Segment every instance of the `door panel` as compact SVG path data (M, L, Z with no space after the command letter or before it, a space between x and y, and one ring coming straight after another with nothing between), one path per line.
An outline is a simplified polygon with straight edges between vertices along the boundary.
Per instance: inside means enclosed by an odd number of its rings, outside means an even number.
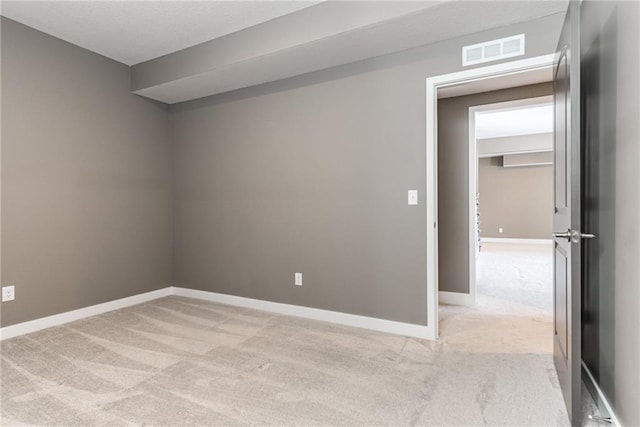
M564 212L568 206L567 195L567 145L568 141L567 136L567 98L568 86L567 88L568 71L566 50L562 50L555 72L554 88L555 100L555 140L556 144L554 152L554 164L562 166L556 175L554 184L555 188L555 212Z
M581 410L581 273L580 247L581 243L580 204L580 85L580 1L571 1L567 13L557 48L554 77L554 115L555 119L554 134L554 230L556 234L554 246L554 362L570 419L573 425L580 425L582 417Z
M561 248L556 248L555 255L555 276L557 285L555 291L554 306L554 325L555 333L558 339L559 349L563 354L563 359L566 359L566 349L568 348L567 333L567 289L566 285L568 282L567 271L567 257Z

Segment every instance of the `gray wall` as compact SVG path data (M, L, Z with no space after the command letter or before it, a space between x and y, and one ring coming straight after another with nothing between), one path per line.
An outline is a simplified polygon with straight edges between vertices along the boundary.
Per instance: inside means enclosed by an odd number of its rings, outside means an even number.
M407 189L418 188L424 196L424 126L416 128L424 95L413 96L413 87L394 84L394 73L384 72L360 75L239 100L200 102L197 108L179 107L172 114L177 144L175 208L176 282L181 286L267 300L417 323L426 323L425 240L425 205L407 207ZM293 285L294 272L303 272L303 287Z
M639 216L640 206L640 73L640 2L599 2L585 1L582 5L582 90L585 100L583 107L586 168L588 172L584 184L583 229L595 234L596 238L583 246L583 359L611 404L622 425L629 426L640 426L640 220Z
M2 17L2 253L2 284L16 286L16 301L2 304L1 323L5 326L165 287L172 282L170 126L167 107L138 97L129 93L129 69L125 66Z
M468 121L468 109L472 106L543 96L552 94L551 82L539 84L438 100L438 107L438 173L439 197L438 201L439 219L439 235L448 237L445 239L439 238L439 290L464 293L469 293L469 274L468 270L469 260L468 248L469 236L468 215L469 189L468 160L469 156Z
M502 167L503 157L479 158L478 177L478 186L480 197L480 203L481 237L546 239L550 239L552 231L553 199L553 169L551 165L517 167ZM503 233L499 233L499 227L503 227Z
M174 218L176 284L186 287L426 325L426 253L425 194L426 178L425 77L460 70L460 48L466 44L526 32L528 56L550 53L554 49L562 14L536 21L440 43L368 61L174 106L172 116L176 150ZM419 189L420 206L407 206L407 189ZM304 286L293 287L293 272L303 272Z
M426 319L424 192L425 174L424 77L458 70L460 45L525 31L529 56L548 53L557 39L558 16L340 68L174 107L173 135L176 141L175 202L175 269L179 285L424 324ZM2 305L1 326L5 326L166 286L171 282L171 131L166 108L131 95L127 67L2 18L2 284L16 284L17 300ZM638 215L640 197L638 96L640 70L637 50L640 9L638 3L584 2L584 15L607 35L603 48L605 61L595 61L594 83L605 84L609 95L590 117L606 130L599 134L613 139L596 139L607 176L596 176L600 191L590 207L600 210L593 225L598 236L596 259L611 263L599 294L604 305L597 333L596 375L624 425L639 425L639 333L640 233ZM420 189L420 207L406 207L406 189ZM453 185L457 178L446 181L451 194L467 199L466 188ZM304 287L293 288L292 272L304 272Z
M460 49L464 45L523 32L527 34L527 57L551 53L562 21L562 13L545 18L193 102L173 107L171 129L167 108L129 94L129 72L125 66L3 18L2 33L3 86L2 227L2 284L16 286L17 301L1 305L4 326L152 290L171 284L421 324L426 324L425 159L425 77L460 70ZM421 204L415 207L406 206L406 190L419 189ZM294 289L292 276L295 271L304 273L304 287Z

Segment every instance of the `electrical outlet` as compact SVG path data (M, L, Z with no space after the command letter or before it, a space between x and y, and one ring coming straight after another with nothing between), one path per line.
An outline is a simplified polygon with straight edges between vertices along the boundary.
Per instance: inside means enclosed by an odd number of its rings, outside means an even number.
M503 233L503 228L501 227L499 227L498 231L500 232L498 233Z
M5 286L7 287L2 287L2 302L14 301L15 297L15 286Z
M294 284L297 286L302 286L302 273L295 273L294 276Z

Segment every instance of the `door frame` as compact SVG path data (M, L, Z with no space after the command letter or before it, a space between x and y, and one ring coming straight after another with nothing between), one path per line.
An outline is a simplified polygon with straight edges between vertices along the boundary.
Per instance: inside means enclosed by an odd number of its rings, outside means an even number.
M476 192L472 192L472 189L477 188L479 183L479 168L478 164L479 158L477 140L475 135L476 127L476 113L496 110L525 108L531 106L535 106L553 104L553 95L544 95L518 99L509 101L502 101L493 103L471 106L468 110L468 120L469 126L468 130L469 156L468 164L469 176L468 222L469 232L469 293L464 305L471 306L475 306L476 300L477 287L476 261L477 257L476 246ZM531 150L529 151L521 151L518 153L538 153L542 150ZM548 212L551 218L552 212ZM547 239L551 243L552 239Z
M553 67L555 54L551 54L460 71L426 78L426 214L427 231L426 233L427 271L427 339L437 340L439 334L438 315L438 208L437 204L438 198L438 162L437 95L438 89L463 83L483 80L530 71ZM462 298L469 299L469 294L461 294Z

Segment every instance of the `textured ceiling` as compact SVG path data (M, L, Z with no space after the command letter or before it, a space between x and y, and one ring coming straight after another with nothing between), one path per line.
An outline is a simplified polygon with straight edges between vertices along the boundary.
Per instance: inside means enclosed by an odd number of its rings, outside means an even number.
M1 15L128 65L135 64L173 52L309 7L320 2L299 0L295 1L6 1L1 2Z

